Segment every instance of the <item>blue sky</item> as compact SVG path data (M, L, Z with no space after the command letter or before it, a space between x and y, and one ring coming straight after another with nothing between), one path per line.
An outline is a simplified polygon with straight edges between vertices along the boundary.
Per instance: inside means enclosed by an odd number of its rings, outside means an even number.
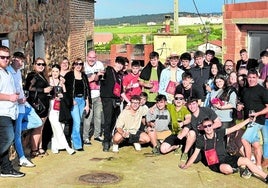
M95 19L106 18L115 18L125 16L137 15L148 14L153 14L162 13L173 12L173 4L174 0L96 0L95 9ZM221 12L225 0L194 0L197 6L200 13ZM179 11L186 12L196 12L194 7L193 0L179 0ZM262 1L260 0L227 0L229 3L235 1L236 3L243 2L251 2ZM266 0L261 0L264 1Z

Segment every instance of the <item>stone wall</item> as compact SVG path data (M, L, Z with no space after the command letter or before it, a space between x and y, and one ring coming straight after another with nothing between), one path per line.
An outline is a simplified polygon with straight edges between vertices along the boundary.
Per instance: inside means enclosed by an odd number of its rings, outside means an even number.
M24 51L27 58L28 65L34 61L34 32L40 32L44 34L45 44L45 58L48 63L56 63L64 56L68 57L71 61L77 57L85 58L85 41L92 36L94 24L94 0L50 0L45 4L39 4L37 0L7 0L1 1L0 12L0 32L1 36L6 35L9 40L9 46L12 53L16 50Z

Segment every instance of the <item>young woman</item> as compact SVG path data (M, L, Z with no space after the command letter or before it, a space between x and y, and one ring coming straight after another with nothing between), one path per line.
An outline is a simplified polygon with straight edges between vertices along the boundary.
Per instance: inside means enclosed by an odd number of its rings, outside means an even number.
M210 74L209 78L205 84L204 82L205 86L205 88L207 95L206 93L206 98L203 106L208 107L210 107L211 92L214 90L215 90L215 86L214 82L215 78L218 74L222 74L223 70L222 71L222 66L219 65L219 63L213 62L211 62L210 70Z
M61 149L66 149L67 152L71 155L75 153L73 149L72 150L68 144L68 143L64 134L64 123L59 122L59 120L60 106L57 104L60 104L60 100L62 99L64 95L62 95L66 92L65 83L64 85L65 80L61 77L60 76L60 66L57 64L53 65L52 64L51 77L49 77L49 82L51 86L53 86L52 94L52 98L50 101L49 118L51 125L53 133L53 135L51 141L51 149L52 153L59 153L60 148Z
M72 98L73 100L73 106L71 110L72 120L73 118L73 124L71 138L72 138L73 148L78 151L83 151L83 145L80 133L80 126L83 113L84 113L88 114L90 109L89 106L91 103L91 99L90 90L87 77L85 73L81 70L83 70L83 66L84 64L80 58L77 58L72 65L73 70L69 72L65 75L65 84L68 97Z
M214 83L216 88L211 93L211 107L215 112L221 120L222 124L222 127L228 128L234 125L233 113L233 109L236 108L237 98L236 90L235 88L231 86L227 86L227 82L224 75L217 75L215 78Z
M48 115L49 103L49 97L48 95L52 89L47 79L46 63L44 59L42 58L37 58L34 63L33 66L33 72L29 73L26 79L26 83L25 86L26 90L29 90L29 96L27 100L35 109L40 118L42 119L43 125L37 128L33 129L32 133L31 144L31 157L35 157L46 154L46 153L42 148L42 135L44 124L46 120ZM39 104L39 108L37 108L36 104Z

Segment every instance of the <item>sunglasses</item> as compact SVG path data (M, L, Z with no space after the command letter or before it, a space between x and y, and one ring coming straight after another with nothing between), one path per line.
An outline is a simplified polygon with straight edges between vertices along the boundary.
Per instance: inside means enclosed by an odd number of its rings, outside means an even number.
M75 66L83 66L83 63L74 63Z
M212 124L207 124L209 125L203 125L203 127L204 129L210 127L208 128L212 127Z
M9 60L10 58L10 56L0 56L0 59L4 60L5 59Z
M175 100L184 100L184 98L182 97L174 97Z
M44 63L36 63L37 66L46 66L46 64Z

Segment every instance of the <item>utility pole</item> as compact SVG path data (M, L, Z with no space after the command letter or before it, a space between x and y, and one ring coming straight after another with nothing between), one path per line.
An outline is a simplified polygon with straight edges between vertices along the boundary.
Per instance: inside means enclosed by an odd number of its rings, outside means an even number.
M174 30L174 34L178 34L179 33L178 29L179 23L178 25L179 13L179 9L178 0L174 0L174 22L173 20L174 27L173 32Z

